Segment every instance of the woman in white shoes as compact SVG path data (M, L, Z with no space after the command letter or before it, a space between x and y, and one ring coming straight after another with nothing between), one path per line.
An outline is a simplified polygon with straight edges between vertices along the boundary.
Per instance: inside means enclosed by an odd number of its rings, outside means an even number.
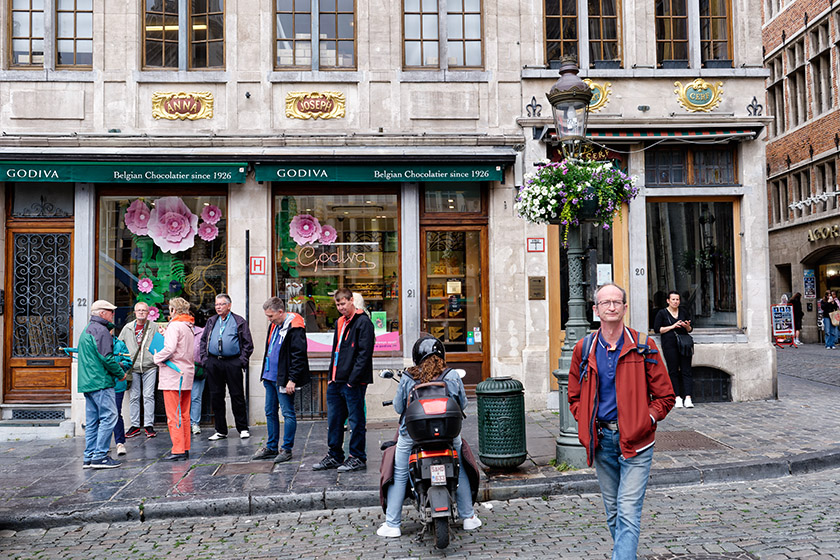
M436 379L448 368L445 362L445 349L441 342L428 334L422 333L420 338L415 342L412 353L415 367L409 368L402 378L393 402L395 411L400 414L405 410L410 389L416 384L429 382ZM394 483L388 488L386 512L386 521L377 529L377 535L388 538L401 537L401 515L408 481L409 457L413 443L405 426L405 420L401 419L394 466ZM474 511L471 491L465 468L462 461L457 492L457 507L465 530L470 531L477 529L482 523ZM451 395L458 395L462 410L466 408L467 402L464 386L459 375L451 369L443 378ZM454 444L460 455L461 445L461 436L455 439Z
M675 408L694 408L691 396L693 385L691 368L692 356L681 354L678 347L677 334L686 335L692 331L691 322L687 313L680 305L681 300L678 292L672 290L668 295L668 306L657 313L654 322L654 332L661 334L661 347L676 397Z

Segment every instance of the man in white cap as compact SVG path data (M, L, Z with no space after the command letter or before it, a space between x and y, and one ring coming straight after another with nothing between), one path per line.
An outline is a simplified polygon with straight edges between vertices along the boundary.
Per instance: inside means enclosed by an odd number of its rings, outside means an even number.
M105 300L96 300L91 307L91 320L78 341L78 391L84 394L86 403L85 437L86 441L83 464L83 468L105 469L119 467L121 463L111 458L108 453L112 433L117 420L117 413L114 388L117 380L125 379L125 375L113 353L113 339L110 331L114 328L113 319L116 306Z

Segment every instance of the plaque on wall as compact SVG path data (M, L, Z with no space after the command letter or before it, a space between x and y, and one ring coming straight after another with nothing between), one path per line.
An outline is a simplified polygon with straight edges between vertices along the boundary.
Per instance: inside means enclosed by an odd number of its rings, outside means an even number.
M154 92L152 96L152 115L154 119L186 120L209 119L213 118L213 109L214 101L212 92Z
M304 119L332 119L345 117L345 94L338 92L328 91L326 92L289 92L286 96L286 108L285 113L287 118Z
M683 85L678 81L674 84L676 88L674 92L677 96L678 103L683 107L690 112L709 112L716 108L721 102L723 91L723 83L712 84L707 82L701 78L697 78L693 82Z

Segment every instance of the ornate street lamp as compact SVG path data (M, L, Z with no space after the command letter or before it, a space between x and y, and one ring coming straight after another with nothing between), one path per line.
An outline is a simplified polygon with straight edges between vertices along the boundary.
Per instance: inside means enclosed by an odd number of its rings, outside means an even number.
M568 232L567 260L569 283L569 315L565 330L566 334L558 369L553 372L559 383L560 432L556 442L556 465L566 464L578 468L586 467L586 452L579 442L576 422L567 405L569 373L573 350L577 341L585 337L589 329L589 323L586 317L584 291L586 284L583 279L584 252L582 247L580 226L571 226ZM576 160L580 158L586 139L588 109L592 94L588 85L577 76L579 70L575 57L563 57L559 70L561 75L546 95L552 107L558 140L567 159Z
M579 159L586 140L585 136L587 125L588 109L592 96L592 92L589 86L577 76L579 70L575 56L565 56L561 58L560 76L547 94L548 101L551 105L557 134L565 158Z

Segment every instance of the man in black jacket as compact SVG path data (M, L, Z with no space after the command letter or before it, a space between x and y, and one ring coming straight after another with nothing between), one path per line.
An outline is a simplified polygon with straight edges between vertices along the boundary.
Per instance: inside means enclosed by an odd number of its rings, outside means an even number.
M369 317L361 310L354 308L352 291L341 287L334 294L337 309L341 315L336 324L327 390L328 424L328 441L329 451L326 457L313 466L313 470L337 469L340 473L366 469L366 432L364 407L366 387L373 381L373 366L372 361L375 338L373 325ZM343 442L344 438L344 423L348 419L351 432L348 459L344 460Z
M217 314L209 319L199 342L201 363L204 365L210 385L211 401L215 425L215 433L207 439L214 441L226 438L228 433L225 400L225 386L230 393L231 404L236 428L242 439L250 438L243 381L243 368L247 371L249 359L254 349L250 330L244 318L231 312L231 297L226 294L218 294L215 299L215 309Z
M263 305L264 312L270 323L263 363L261 369L261 379L265 388L265 409L268 433L268 439L265 447L259 450L251 459L256 460L274 459L275 464L291 460L296 430L296 418L294 405L295 389L306 385L310 379L310 373L308 361L306 332L304 319L299 315L285 310L284 302L279 297L271 297ZM282 411L284 422L283 446L278 451L279 439L279 426L278 405Z

